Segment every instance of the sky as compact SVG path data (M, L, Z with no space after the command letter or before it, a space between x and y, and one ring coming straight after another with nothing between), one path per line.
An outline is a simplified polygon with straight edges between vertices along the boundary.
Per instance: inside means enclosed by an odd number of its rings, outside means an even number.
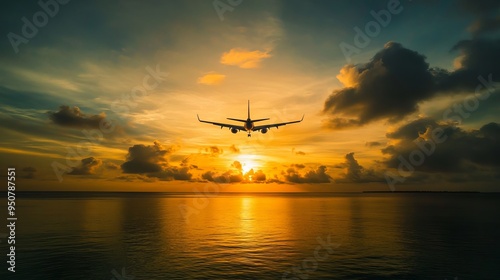
M472 191L500 191L500 63L500 1L261 1L239 0L175 1L94 1L41 0L37 1L11 1L1 10L0 71L0 167L15 167L18 190L49 191L164 191L322 192L378 190L387 191L423 190ZM271 129L268 133L254 132L250 138L243 132L232 134L228 129L198 122L196 115L206 120L233 123L225 118L245 118L249 99L252 119L271 118L262 124L297 120L306 115L301 123Z

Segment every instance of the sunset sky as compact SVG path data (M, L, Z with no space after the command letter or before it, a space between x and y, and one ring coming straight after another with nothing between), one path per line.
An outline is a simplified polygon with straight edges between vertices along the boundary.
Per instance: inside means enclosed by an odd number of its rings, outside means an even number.
M500 16L500 1L229 1L68 1L42 0L43 6L34 1L9 1L1 11L0 76L0 165L4 168L16 166L19 190L184 191L202 190L211 181L227 191L295 191L446 190L500 191L500 89ZM270 118L269 123L297 120L306 114L303 122L272 129L266 135L256 131L249 139L244 131L233 135L228 129L198 122L196 115L206 120L232 123L225 118L246 118L247 100L251 102L252 118Z

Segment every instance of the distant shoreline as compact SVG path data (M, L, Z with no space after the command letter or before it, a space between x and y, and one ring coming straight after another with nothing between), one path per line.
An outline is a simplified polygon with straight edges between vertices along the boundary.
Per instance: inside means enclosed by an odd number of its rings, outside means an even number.
M363 191L363 193L481 193L483 192L477 191Z

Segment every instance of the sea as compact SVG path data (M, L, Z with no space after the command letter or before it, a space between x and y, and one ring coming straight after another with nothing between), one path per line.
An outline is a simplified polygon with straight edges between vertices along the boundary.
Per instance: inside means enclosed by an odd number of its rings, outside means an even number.
M1 266L0 279L86 279L126 280L159 279L435 279L446 280L485 279L500 279L500 194L490 193L215 193L162 193L38 192L18 192L16 197L15 246L15 272L9 271L10 238L12 233L5 225L0 232L0 247L4 260ZM7 226L7 199L2 197L2 219Z

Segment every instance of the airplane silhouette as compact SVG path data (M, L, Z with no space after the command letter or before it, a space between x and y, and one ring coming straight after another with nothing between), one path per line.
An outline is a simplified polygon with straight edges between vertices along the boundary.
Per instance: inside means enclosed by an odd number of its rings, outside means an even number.
M214 124L212 125L220 126L221 128L225 127L229 128L234 135L239 131L244 131L248 132L248 137L251 137L251 132L255 131L259 131L264 134L271 128L274 127L279 128L277 127L300 122L304 119L304 116L299 120L289 122L261 125L257 126L253 123L268 120L270 119L268 118L252 120L250 116L250 102L248 99L248 116L246 120L241 119L229 118L226 119L245 123L242 126L233 124L229 124L207 121L199 119L201 118L197 115L199 121L205 123Z

